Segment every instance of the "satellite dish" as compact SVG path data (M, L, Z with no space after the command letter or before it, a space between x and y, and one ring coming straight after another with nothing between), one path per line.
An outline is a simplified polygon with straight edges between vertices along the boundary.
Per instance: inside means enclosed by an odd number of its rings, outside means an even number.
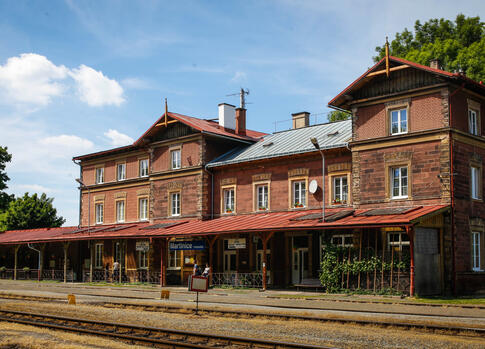
M309 191L312 195L313 194L317 191L318 187L318 184L316 180L312 180L309 185Z

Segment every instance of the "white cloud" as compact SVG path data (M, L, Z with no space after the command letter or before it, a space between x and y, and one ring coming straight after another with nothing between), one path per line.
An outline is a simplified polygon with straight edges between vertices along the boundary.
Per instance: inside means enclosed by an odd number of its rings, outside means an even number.
M73 69L70 75L71 75L78 85L78 90L81 100L92 106L114 105L119 106L126 100L123 97L123 89L118 82L105 76L101 71L97 71L90 67L82 65L77 69Z
M50 188L37 184L19 184L17 185L12 185L10 188L11 191L34 192L32 193L51 193L53 190Z
M18 103L27 103L37 105L44 106L50 103L52 97L59 96L64 92L65 88L59 81L65 79L68 73L68 69L63 65L57 66L50 61L44 56L32 53L25 53L17 57L11 57L7 60L6 64L0 67L0 93L7 101Z
M77 154L80 154L88 152L94 148L94 144L90 141L86 139L73 135L60 135L56 136L46 137L39 140L39 144L51 157L62 158L69 158Z
M245 72L237 71L234 75L231 80L233 82L240 82L246 80L247 76Z
M121 81L122 86L128 89L144 90L153 88L153 84L148 81L143 79L137 78L126 78Z
M113 129L109 129L108 131L104 133L105 136L110 139L110 144L114 146L122 146L131 144L135 141L131 137L122 133L118 132L118 131Z

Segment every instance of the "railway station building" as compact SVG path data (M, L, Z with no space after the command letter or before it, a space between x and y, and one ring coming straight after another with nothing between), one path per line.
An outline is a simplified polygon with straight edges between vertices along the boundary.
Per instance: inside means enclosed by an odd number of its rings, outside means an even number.
M195 263L211 266L211 284L250 287L318 287L322 259L338 268L338 288L379 290L390 289L409 294L457 294L485 292L485 205L483 201L485 144L485 127L480 118L485 112L485 87L461 74L442 71L437 61L426 67L388 55L382 59L329 102L330 107L351 113L350 120L311 126L306 112L292 114L293 127L289 130L268 134L246 129L246 109L220 103L218 119L206 120L167 111L132 145L73 158L80 168L80 226L3 232L0 238L0 278L43 278L69 281L148 282L164 285L185 285Z

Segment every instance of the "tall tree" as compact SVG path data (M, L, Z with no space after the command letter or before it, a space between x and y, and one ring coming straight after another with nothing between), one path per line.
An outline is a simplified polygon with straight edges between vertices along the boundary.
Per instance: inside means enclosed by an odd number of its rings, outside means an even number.
M0 230L32 229L36 228L59 227L66 221L62 216L57 216L57 210L52 206L53 198L48 198L44 192L39 198L37 194L30 196L26 192L23 197L20 197L10 203L8 208L4 213L0 215Z
M466 17L462 14L458 14L454 22L443 18L439 19L430 19L422 25L419 20L414 23L414 34L406 28L400 33L396 33L395 37L390 44L390 55L426 65L433 59L438 59L444 70L451 71L462 71L469 77L477 81L485 81L485 23L480 21L480 17ZM385 45L376 47L377 56L373 57L375 62L379 61L385 54Z
M329 122L334 122L339 121L346 120L350 119L351 115L352 114L342 111L334 110L336 111L333 111L328 114L328 118Z
M9 195L3 191L8 188L6 182L10 179L7 175L5 171L7 163L11 161L12 155L7 152L7 147L0 147L0 213L6 210L10 202L14 199L14 195Z

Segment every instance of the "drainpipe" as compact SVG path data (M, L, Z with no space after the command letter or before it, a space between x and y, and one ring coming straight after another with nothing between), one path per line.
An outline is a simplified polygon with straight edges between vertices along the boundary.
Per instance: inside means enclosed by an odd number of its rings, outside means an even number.
M465 84L464 82L461 86L454 91L448 96L449 118L449 126L450 130L449 132L450 154L450 176L451 216L451 226L452 248L452 278L453 276L452 289L453 295L456 295L456 285L457 281L456 274L456 262L455 245L456 247L455 238L455 228L454 209L455 205L454 198L454 186L453 149L452 128L453 124L452 123L453 119L452 118L451 97L464 88Z
M32 247L30 243L27 244L28 248L29 248L37 252L38 252L38 281L40 281L40 277L41 263L41 250L38 250L33 247Z

